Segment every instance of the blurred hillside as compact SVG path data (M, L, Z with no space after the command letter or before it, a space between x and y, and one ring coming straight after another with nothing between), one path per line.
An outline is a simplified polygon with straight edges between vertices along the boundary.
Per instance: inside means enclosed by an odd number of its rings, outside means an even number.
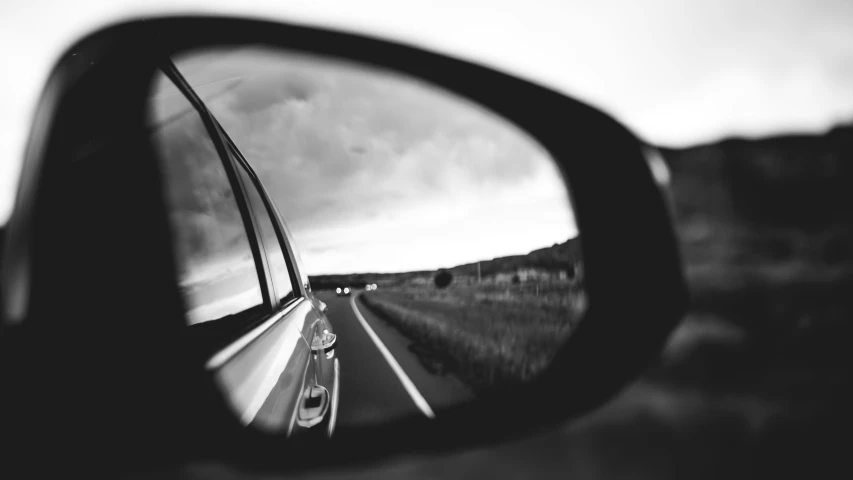
M839 126L821 135L791 135L752 139L735 138L685 149L660 149L672 172L671 186L676 212L676 222L692 297L692 315L710 316L742 329L749 346L744 351L762 360L754 373L768 373L769 364L778 359L789 365L807 361L812 368L822 358L832 364L840 356L839 334L850 332L853 298L849 295L853 282L853 124ZM732 381L747 374L748 369L732 373Z
M494 275L500 273L512 272L522 269L539 269L551 271L562 270L570 267L576 262L581 260L580 237L575 237L562 243L532 251L525 255L518 255L502 257L480 262L481 275ZM449 270L455 275L477 275L478 264L475 262L454 267Z
M754 139L735 138L685 149L660 149L672 173L671 185L678 229L692 300L690 312L671 338L659 363L649 370L642 381L702 393L708 400L723 394L726 398L767 403L765 408L741 411L739 420L750 427L726 440L729 445L740 445L736 458L722 458L728 462L746 462L762 472L762 477L784 473L811 474L840 460L838 445L831 439L850 427L849 407L853 361L849 345L853 338L853 164L853 124L839 126L821 135L788 135ZM711 430L699 435L717 435Z
M712 261L729 263L782 262L798 258L815 265L831 267L850 262L853 220L850 210L853 198L853 124L834 128L824 135L791 135L749 140L737 138L681 150L661 148L661 152L672 171L672 189L678 217L677 221L688 265Z
M853 124L834 128L823 135L788 135L749 140L731 139L681 150L661 149L672 173L672 191L676 209L676 222L693 299L693 311L717 314L766 339L808 326L832 324L839 328L849 328L849 312L853 312L853 300L847 294L853 282L853 128Z

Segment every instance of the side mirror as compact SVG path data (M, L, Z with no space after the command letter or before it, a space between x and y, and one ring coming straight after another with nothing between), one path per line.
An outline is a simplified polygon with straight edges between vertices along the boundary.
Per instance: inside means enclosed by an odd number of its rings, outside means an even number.
M320 309L321 312L325 314L326 313L328 312L328 307L326 303L322 301L319 301Z
M578 100L505 73L411 46L342 32L246 19L176 17L143 19L110 26L83 38L63 55L49 78L32 127L0 270L3 316L0 344L4 389L0 436L11 446L8 459L50 456L52 465L81 467L96 452L98 465L113 471L214 460L247 469L282 471L338 467L415 453L432 454L514 439L583 415L606 402L654 360L686 309L688 297L670 214L640 139L609 115ZM496 232L482 238L463 215L471 205L440 195L431 197L460 220L454 229L440 229L420 238L469 249L450 259L433 259L436 268L395 270L399 262L422 259L440 249L376 248L386 274L364 267L365 276L337 277L329 285L383 283L383 289L337 299L335 292L313 292L334 305L330 326L346 340L328 363L310 352L336 347L336 335L327 331L307 342L319 313L302 298L275 298L282 290L260 238L262 204L247 205L236 168L239 155L264 150L244 148L236 132L250 133L259 125L281 126L280 135L292 135L293 112L311 113L307 99L354 108L374 105L358 94L332 98L317 89L342 84L323 76L303 76L286 85L259 75L293 73L293 62L228 64L235 56L192 57L199 52L246 48L307 59L305 71L318 71L310 59L356 65L352 91L381 93L400 75L414 87L453 96L460 115L445 116L437 103L390 103L415 123L430 117L448 130L429 142L397 146L408 130L368 139L357 136L365 125L399 126L395 115L346 116L348 124L327 136L275 137L277 149L308 144L314 156L289 155L289 172L352 173L372 161L383 167L405 164L408 174L443 187L443 193L464 192L490 172L503 172L510 181L545 180L562 224L523 202L542 193L534 181L515 199L528 208L503 209L504 189L470 197L482 203ZM376 221L375 206L422 207L396 180L376 174L359 176L366 191L388 194L372 206L346 191L336 192ZM450 368L474 381L506 380L440 409L428 390ZM342 423L341 411L358 420L357 396L404 403L405 413L378 424ZM167 153L189 162L217 159L222 172L165 163L151 135L190 119ZM192 189L166 189L169 173L236 188L236 195L213 189L209 202L188 203ZM200 72L207 63L182 66L175 58L225 61L229 82L197 84L179 72ZM215 257L187 287L179 259L210 245ZM542 246L509 245L519 251L490 254L489 246L552 226ZM326 230L350 220L323 204L297 202ZM198 338L187 333L188 299L204 303L194 313L211 316ZM297 432L298 403L304 400L303 426L309 432L338 419L331 440ZM269 89L246 104L231 104L224 96L240 86ZM152 98L185 102L185 110L163 110L159 123L150 123ZM219 99L238 121L247 111L260 112L255 122L226 123L212 106ZM459 305L489 305L489 319L461 315ZM304 196L332 191L320 182L292 186ZM528 147L499 149L508 129ZM153 96L153 78L165 78L175 91ZM314 159L341 161L337 169L317 169ZM470 128L483 118L497 119L500 128ZM401 215L413 230L427 215ZM235 206L227 215L205 210L230 202ZM55 391L76 391L56 409ZM318 243L309 252L334 251L338 243ZM339 263L355 257L336 255L327 263L352 273ZM462 130L471 134L460 148L450 145ZM233 293L227 297L224 278L235 272ZM364 81L370 71L382 71L382 82ZM275 112L266 107L286 96L288 103ZM215 235L196 235L209 225L220 226ZM522 344L510 359L500 347ZM253 422L260 411L271 421L263 427ZM322 385L303 397L303 384ZM375 389L380 381L390 385L388 395ZM337 375L346 393L338 401ZM522 166L515 152L530 152ZM412 311L428 303L430 315ZM472 148L485 153L470 163ZM565 270L577 260L580 274ZM56 376L56 366L74 374Z
M324 330L321 335L316 335L313 340L311 346L312 352L317 352L326 350L333 349L336 343L337 334L331 333L327 330Z

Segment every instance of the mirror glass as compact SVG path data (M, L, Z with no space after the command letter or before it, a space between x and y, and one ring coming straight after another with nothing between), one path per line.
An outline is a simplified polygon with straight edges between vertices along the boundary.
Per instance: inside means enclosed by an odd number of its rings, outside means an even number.
M168 61L152 82L150 125L164 180L164 194L174 233L177 273L187 309L187 328L196 333L190 348L197 349L243 423L286 432L326 428L334 415L337 428L390 421L408 415L439 416L443 408L488 395L498 387L523 384L542 371L578 325L587 306L580 241L566 184L549 153L524 130L480 105L424 81L392 71L345 60L259 46L190 51ZM330 349L312 353L311 345L321 344L333 334L335 341Z

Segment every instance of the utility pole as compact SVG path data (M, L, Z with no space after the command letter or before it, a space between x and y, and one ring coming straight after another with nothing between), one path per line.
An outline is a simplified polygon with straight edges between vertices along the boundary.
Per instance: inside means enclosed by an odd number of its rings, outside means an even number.
M477 264L478 268L478 284L482 283L481 282L481 273L480 262L479 260Z

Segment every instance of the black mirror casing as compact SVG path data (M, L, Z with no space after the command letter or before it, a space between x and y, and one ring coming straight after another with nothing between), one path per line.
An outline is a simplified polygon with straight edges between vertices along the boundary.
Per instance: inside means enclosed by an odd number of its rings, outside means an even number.
M686 309L688 297L669 210L653 178L638 138L605 113L545 88L493 70L412 47L350 34L249 19L185 17L129 21L100 30L72 46L59 60L44 90L31 131L14 212L9 224L2 268L3 329L0 333L3 437L18 450L6 453L29 468L46 454L56 468L149 469L190 461L222 460L250 469L293 470L377 461L401 453L446 451L515 438L583 414L607 401L654 359ZM582 242L589 306L585 319L542 376L525 387L440 412L435 420L417 417L378 427L356 429L338 428L332 441L293 441L240 427L201 363L184 349L183 307L175 283L175 267L155 156L145 128L149 80L162 57L200 46L260 44L333 56L401 71L470 98L514 122L542 144L556 160L569 189ZM91 158L89 154L108 138L110 146Z

